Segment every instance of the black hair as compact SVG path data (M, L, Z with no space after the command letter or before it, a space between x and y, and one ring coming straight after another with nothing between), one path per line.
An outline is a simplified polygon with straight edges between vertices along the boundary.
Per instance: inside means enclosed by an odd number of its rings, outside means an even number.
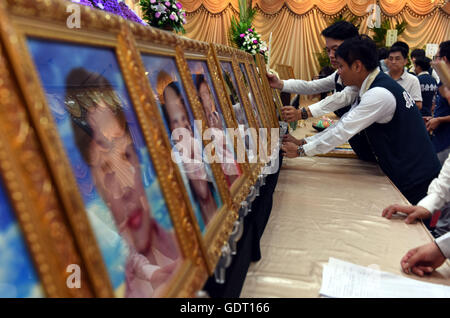
M403 58L407 59L408 57L408 52L404 47L400 46L392 46L390 50L389 51L388 56L392 53L396 52L400 52L402 54Z
M366 69L366 70L370 72L377 68L379 63L376 45L372 39L366 35L362 35L360 36L345 40L338 48L335 54L335 56L343 59L349 66L353 64L353 61L360 60Z
M440 56L443 57L445 56L450 63L450 40L447 41L443 42L442 42L439 47L440 51Z
M422 69L422 71L429 71L430 67L430 65L431 59L425 56L418 56L415 60L414 64Z
M383 60L387 58L388 56L388 52L389 50L385 47L382 47L378 48L378 56L379 60Z
M410 55L411 57L412 58L425 57L425 51L422 49L414 49L411 53Z
M179 97L184 108L187 114L188 112L185 104L180 90L178 82L172 81L165 87L163 91L163 95L165 95L166 89L169 87L173 89L178 97ZM165 96L164 97L164 102L161 106L162 113L170 131L171 131L170 124L170 117L168 112L167 111L166 103L167 103Z
M338 21L325 29L320 33L325 37L340 40L345 40L353 37L358 36L358 30L352 23L345 21Z
M395 42L392 46L392 47L397 46L403 47L406 51L408 54L409 52L409 46L406 42L400 41Z
M325 66L320 70L319 75L321 78L326 77L330 75L336 71L331 67L329 66Z

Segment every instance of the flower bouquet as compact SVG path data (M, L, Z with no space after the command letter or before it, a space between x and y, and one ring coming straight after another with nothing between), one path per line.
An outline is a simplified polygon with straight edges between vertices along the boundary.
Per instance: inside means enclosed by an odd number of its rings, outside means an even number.
M267 64L268 54L268 48L266 43L262 41L260 35L256 32L252 26L252 22L257 11L247 6L246 0L239 0L239 4L240 14L239 21L236 20L234 16L231 19L231 25L229 33L230 42L239 48L253 55L259 54L263 54Z
M182 9L182 4L175 0L140 0L140 5L143 11L144 19L152 26L163 29L171 30L175 30L177 33L180 32L184 34L186 32L183 26L186 22L186 14L184 9Z

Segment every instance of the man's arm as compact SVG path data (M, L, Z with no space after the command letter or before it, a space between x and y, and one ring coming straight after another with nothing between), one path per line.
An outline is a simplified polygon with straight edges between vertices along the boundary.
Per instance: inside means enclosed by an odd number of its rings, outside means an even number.
M317 154L326 153L330 151L334 148L344 143L353 136L375 122L386 123L390 121L394 114L396 106L395 96L385 88L377 87L366 92L361 98L359 105L355 106L347 113L334 125L329 127L323 131L319 138L316 138L312 141L307 139L307 143L303 146L306 156L312 156Z
M341 92L337 92L316 103L311 105L308 107L312 117L319 117L339 109L346 106L351 105L355 101L358 96L359 92L357 87L353 86L349 86L344 88Z
M450 160L448 157L443 165L438 177L433 180L428 187L427 196L420 201L417 205L425 208L432 213L437 210L441 209L450 198Z
M291 79L283 81L282 92L292 93L306 95L318 94L319 93L331 91L335 89L335 81L336 71L334 73L324 78L316 80L310 81Z

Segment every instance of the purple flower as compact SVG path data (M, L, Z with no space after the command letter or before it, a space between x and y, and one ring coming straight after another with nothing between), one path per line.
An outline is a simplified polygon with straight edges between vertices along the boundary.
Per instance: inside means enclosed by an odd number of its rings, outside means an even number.
M171 3L168 1L167 0L164 4L168 7L170 7Z
M88 0L71 0L72 2L81 4L86 6L93 7L92 3Z
M259 42L257 40L253 40L253 43L256 44Z
M171 13L169 17L171 20L175 20L175 16L172 14Z
M155 0L150 0L150 3L153 4L157 1Z
M241 33L243 34L240 34L241 39L242 38L245 37L245 34Z
M176 5L178 9L182 9L182 4L179 2L177 2Z
M253 31L250 27L248 30L249 32L253 32Z
M159 18L161 16L161 12L156 12L155 15L156 18Z

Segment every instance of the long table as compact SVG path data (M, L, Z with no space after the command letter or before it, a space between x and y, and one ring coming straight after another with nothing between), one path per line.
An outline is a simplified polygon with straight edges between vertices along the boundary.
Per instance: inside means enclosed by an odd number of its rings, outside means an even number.
M382 209L393 203L409 204L376 164L364 162L357 159L318 157L304 157L292 159L285 158L274 194L272 212L260 243L262 257L260 261L251 263L240 297L318 297L322 279L322 267L332 257L364 266L369 266L406 277L439 284L450 285L450 265L448 261L430 276L422 278L414 275L407 275L402 272L399 261L408 250L432 241L432 236L421 222L409 225L404 223L404 217L398 216L390 220L381 217ZM311 119L304 126L293 133L297 138L311 132Z

